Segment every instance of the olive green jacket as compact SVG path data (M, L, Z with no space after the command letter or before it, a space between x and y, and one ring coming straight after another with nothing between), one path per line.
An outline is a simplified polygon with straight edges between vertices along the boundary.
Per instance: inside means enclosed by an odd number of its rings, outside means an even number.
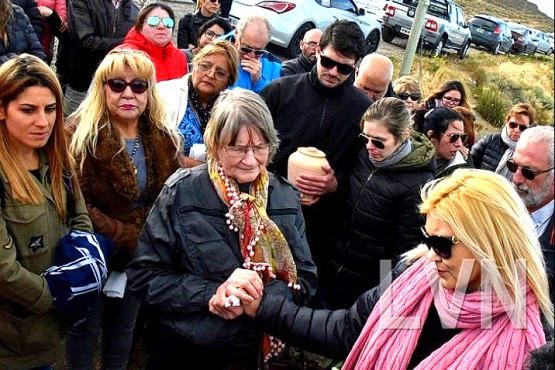
M44 204L37 205L21 204L11 197L10 185L0 167L0 179L3 183L4 189L0 211L0 369L26 369L53 363L60 350L64 324L59 314L54 310L53 299L45 279L41 274L54 263L55 252L60 239L72 229L94 231L79 188L74 188L75 208L75 215L64 223L59 220L48 180L48 165L46 158L42 155L40 170L40 187L46 199Z

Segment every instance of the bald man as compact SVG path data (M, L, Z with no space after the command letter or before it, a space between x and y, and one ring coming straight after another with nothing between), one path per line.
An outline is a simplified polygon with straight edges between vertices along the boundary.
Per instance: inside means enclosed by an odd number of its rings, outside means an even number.
M298 57L284 62L281 69L282 76L286 76L308 72L312 69L316 62L316 52L319 46L320 39L322 34L322 30L315 28L307 31L304 36L299 45L301 53Z
M356 70L354 85L365 93L371 100L375 101L385 97L397 97L393 91L391 84L394 71L394 66L390 59L386 56L381 54L373 53L365 56Z

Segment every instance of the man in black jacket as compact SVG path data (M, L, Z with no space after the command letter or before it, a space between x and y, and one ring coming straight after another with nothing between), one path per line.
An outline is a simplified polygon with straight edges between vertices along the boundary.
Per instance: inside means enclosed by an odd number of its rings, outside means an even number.
M341 210L345 204L343 191L356 155L356 141L360 132L359 121L371 102L363 93L352 85L352 76L356 64L364 54L364 34L355 22L342 20L333 23L324 30L316 56L318 62L311 72L298 76L287 76L274 80L262 90L261 95L266 101L281 139L281 145L273 161L269 166L269 170L286 177L287 173L288 157L300 147L315 147L323 151L330 165L323 168L325 175L300 174L297 185L301 193L312 196L314 200L302 202L308 240L312 255L318 269L320 291L318 301L311 304L318 306L325 304L325 290L330 284L333 277L330 259L333 248L333 239L343 222Z
M318 49L320 40L322 33L320 29L315 28L307 31L304 36L299 45L301 52L301 54L296 58L286 61L282 64L281 75L285 76L309 72L312 69L316 62L316 53Z

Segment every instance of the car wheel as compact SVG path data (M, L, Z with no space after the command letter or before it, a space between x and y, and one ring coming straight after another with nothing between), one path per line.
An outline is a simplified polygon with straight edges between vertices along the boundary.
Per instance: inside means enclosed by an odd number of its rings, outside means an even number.
M500 49L501 45L499 42L491 51L492 54L495 55L499 54Z
M470 45L469 41L466 41L461 49L460 49L458 54L460 59L462 59L466 57L467 56Z
M373 53L377 50L379 45L380 39L379 31L376 29L372 31L371 31L367 37L365 41L365 48L364 53L365 55Z
M294 33L286 50L287 56L291 58L295 58L299 56L300 52L299 45L303 38L305 33L309 30L315 28L310 24L304 24Z
M432 50L432 53L431 51L432 56L436 56L436 57L441 55L443 50L444 44L444 40L445 39L441 38L436 45Z
M386 43L391 43L395 37L395 32L389 27L383 27L382 32L382 37L383 41L388 42Z
M546 55L549 55L553 53L553 49L550 48L547 52Z

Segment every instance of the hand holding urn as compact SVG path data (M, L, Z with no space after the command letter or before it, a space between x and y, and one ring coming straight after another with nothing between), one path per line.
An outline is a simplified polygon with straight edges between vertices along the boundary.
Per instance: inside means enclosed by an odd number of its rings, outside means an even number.
M325 173L321 166L329 165L324 152L314 147L299 147L296 152L292 153L289 157L288 162L288 180L297 187L296 178L302 174L324 175ZM301 201L311 201L313 197L305 194L301 194Z

